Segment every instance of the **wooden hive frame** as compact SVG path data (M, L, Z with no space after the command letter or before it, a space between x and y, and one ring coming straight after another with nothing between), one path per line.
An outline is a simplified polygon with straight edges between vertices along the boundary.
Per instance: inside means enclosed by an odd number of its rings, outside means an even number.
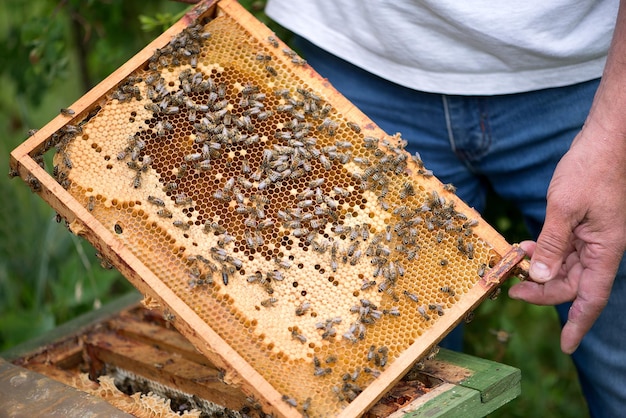
M232 346L228 343L182 299L132 252L81 203L76 200L65 188L38 164L38 157L52 147L51 138L68 124L85 119L107 96L136 70L145 67L156 50L164 47L183 30L203 18L222 15L231 16L256 39L266 41L272 33L233 0L207 1L199 3L179 21L102 82L72 105L72 114L61 114L54 119L11 153L11 171L25 180L28 185L66 219L72 232L85 238L143 294L168 313L178 330L219 367L225 371L226 380L241 386L245 392L259 399L267 412L286 417L300 416L300 412L285 402L281 393ZM338 414L342 417L352 417L360 415L370 407L417 361L484 299L515 269L526 270L524 254L518 247L509 245L498 233L485 222L479 222L472 232L490 246L494 256L493 267L440 318L395 359L382 373ZM322 94L343 117L360 125L369 135L381 138L390 138L310 67L305 65L292 69L314 91ZM471 218L480 219L480 215L466 205L432 176L420 177L420 185L445 197L446 202L453 202L456 209ZM276 59L291 67L291 57L277 54ZM410 166L409 170L417 171L416 166ZM276 41L281 47L286 47L282 42Z

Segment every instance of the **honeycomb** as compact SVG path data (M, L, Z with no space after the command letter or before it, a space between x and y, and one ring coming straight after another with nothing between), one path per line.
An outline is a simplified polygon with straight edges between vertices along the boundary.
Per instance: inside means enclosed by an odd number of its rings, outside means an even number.
M335 109L328 97L312 88L300 74L306 63L289 49L284 49L272 38L258 40L231 16L221 15L205 22L191 24L106 95L86 118L57 132L54 174L58 182L151 271L283 395L283 401L305 416L336 416L475 285L489 266L495 251L473 231L479 221L457 210L449 190L434 190L430 173L417 156L406 153L401 136L369 136L368 131Z

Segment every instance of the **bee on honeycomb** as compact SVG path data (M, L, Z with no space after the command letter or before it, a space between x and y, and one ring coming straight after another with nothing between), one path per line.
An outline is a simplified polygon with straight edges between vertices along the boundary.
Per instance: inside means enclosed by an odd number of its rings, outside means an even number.
M193 23L155 52L146 64L117 85L88 117L56 135L55 173L57 180L167 286L281 393L286 404L312 416L337 413L380 375L390 364L480 280L492 255L491 247L472 232L478 222L457 210L452 199L444 197L453 192L451 185L437 192L430 185L431 174L418 157L406 154L402 137L374 134L333 107L332 99L308 86L299 75L307 63L290 50L280 52L276 39L254 39L233 18L223 14L205 24Z

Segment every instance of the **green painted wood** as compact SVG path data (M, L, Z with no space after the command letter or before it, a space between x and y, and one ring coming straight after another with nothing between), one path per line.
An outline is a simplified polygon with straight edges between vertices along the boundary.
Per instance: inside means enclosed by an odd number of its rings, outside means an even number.
M492 398L489 402L482 402L480 392L473 389L461 386L456 386L456 388L449 390L430 400L416 410L404 415L403 418L481 418L494 411L510 401L520 394L520 384Z
M17 345L5 351L0 353L0 357L8 361L13 361L17 359L36 352L58 341L63 340L73 335L78 335L84 330L115 316L122 310L138 303L142 298L141 294L136 291L132 291L127 294L105 305L99 309L94 310L77 317L37 337L23 343Z
M465 368L471 371L471 376L457 383L459 385L468 388L476 390L480 393L482 402L487 403L495 399L500 395L509 391L511 388L520 387L521 377L521 371L514 367L488 360L449 350L441 349L437 356L437 360L457 365Z

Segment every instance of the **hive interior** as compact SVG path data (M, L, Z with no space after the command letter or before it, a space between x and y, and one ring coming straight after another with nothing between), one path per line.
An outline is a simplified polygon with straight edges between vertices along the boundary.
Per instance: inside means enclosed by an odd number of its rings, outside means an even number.
M209 21L189 26L108 94L88 116L56 134L55 176L58 182L226 342L284 396L283 401L309 416L335 416L478 282L494 256L494 250L472 231L478 222L458 210L451 199L429 187L431 174L417 157L405 153L401 137L373 136L335 109L325 93L314 90L299 74L305 63L290 50L280 48L273 38L257 39L229 15L221 15Z

